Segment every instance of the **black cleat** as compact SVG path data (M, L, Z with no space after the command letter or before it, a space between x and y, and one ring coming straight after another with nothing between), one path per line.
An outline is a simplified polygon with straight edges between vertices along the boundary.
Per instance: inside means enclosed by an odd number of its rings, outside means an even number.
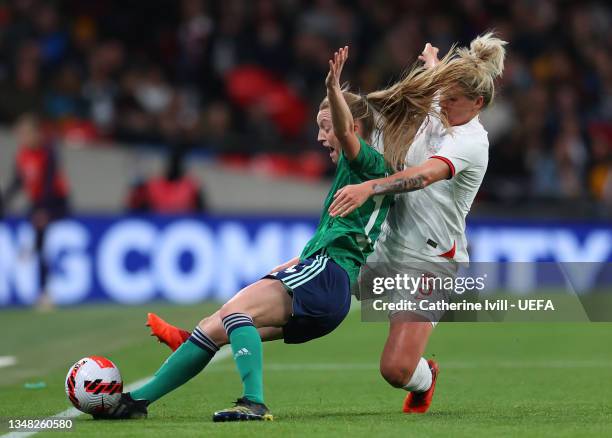
M218 411L213 414L213 422L248 421L254 420L257 421L273 421L273 416L265 404L253 402L244 397L239 399L235 402L233 407Z
M116 420L127 419L142 419L146 418L148 414L147 410L148 400L134 400L129 393L122 393L120 400L117 406L107 412L99 414L93 414L94 419Z

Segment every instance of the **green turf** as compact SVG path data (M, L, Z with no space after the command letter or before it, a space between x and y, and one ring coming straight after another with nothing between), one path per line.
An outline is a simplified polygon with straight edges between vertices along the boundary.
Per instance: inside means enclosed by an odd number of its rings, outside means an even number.
M151 406L148 419L143 421L95 422L85 415L75 419L75 431L65 436L250 436L491 436L609 436L612 426L612 324L564 323L499 324L491 323L445 323L436 328L428 349L428 356L435 355L442 368L434 402L429 414L408 416L400 412L404 392L389 387L378 374L377 363L388 326L381 323L360 323L358 311L351 313L347 321L329 337L299 346L288 346L278 342L265 345L265 376L266 400L277 419L271 423L214 424L210 414L216 409L228 406L240 393L240 383L231 358L217 362L188 384ZM143 324L147 310L154 310L170 320L190 329L211 306L176 307L153 305L145 307L104 306L63 310L45 314L28 311L0 311L0 355L15 355L19 365L0 369L0 419L20 417L45 417L70 407L64 393L63 382L68 367L83 355L105 354L119 366L127 383L152 374L167 355L168 350L148 337ZM24 389L24 382L46 381L45 389ZM51 438L65 434L52 433Z

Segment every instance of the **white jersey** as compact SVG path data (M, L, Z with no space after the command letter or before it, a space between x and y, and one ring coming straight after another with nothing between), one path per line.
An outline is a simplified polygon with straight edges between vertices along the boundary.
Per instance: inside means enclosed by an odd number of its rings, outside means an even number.
M458 262L469 262L465 232L465 218L469 211L483 179L488 165L488 140L487 133L476 116L466 124L446 129L440 120L434 117L428 117L421 126L406 156L405 168L421 165L430 158L440 159L448 165L452 175L450 179L436 182L423 189L397 195L395 204L391 209L383 226L378 245L384 245L386 250L394 255L395 261L400 263L412 260L411 253L417 252L426 256L443 256Z

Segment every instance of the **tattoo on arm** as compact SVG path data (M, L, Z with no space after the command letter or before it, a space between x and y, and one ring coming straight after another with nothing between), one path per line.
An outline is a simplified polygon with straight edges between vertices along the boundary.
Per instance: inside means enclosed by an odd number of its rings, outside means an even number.
M409 192L421 189L425 187L424 181L424 177L418 174L414 176L406 178L398 178L391 182L387 183L380 184L376 184L372 187L375 195L382 194L393 194L398 193Z

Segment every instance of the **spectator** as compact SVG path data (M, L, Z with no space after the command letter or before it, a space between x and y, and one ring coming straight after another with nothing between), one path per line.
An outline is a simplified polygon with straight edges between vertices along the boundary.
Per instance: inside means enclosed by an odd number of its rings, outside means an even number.
M18 49L12 74L6 81L0 85L0 119L5 122L11 123L15 122L18 117L25 112L30 111L38 112L42 110L43 104L42 90L39 65L40 61L40 54L38 46L34 41L26 40L21 43Z
M15 126L15 133L19 148L15 164L15 171L12 181L7 190L5 202L8 206L14 196L19 190L23 190L27 196L30 205L29 210L29 217L35 232L35 241L32 254L37 257L39 278L40 295L38 304L41 309L50 309L52 305L48 290L49 268L44 252L46 232L53 222L63 218L68 214L68 187L67 180L61 169L59 157L54 148L54 144L43 132L39 118L32 114L26 114L19 118Z
M496 28L504 39L510 41L508 61L496 104L484 116L491 140L490 182L483 186L482 195L498 202L549 198L572 199L594 193L590 171L602 155L600 142L589 127L595 124L612 126L612 38L612 10L601 0L536 1L463 0L453 3L438 1L317 0L306 2L271 0L181 0L170 5L160 0L133 3L47 2L34 0L3 3L0 67L0 123L12 123L23 111L45 111L48 118L60 125L67 119L84 118L93 124L102 137L123 142L161 145L184 143L215 153L239 152L244 156L278 151L309 152L310 125L298 122L286 129L288 113L279 103L280 87L249 106L235 101L232 91L237 72L257 69L273 83L282 84L284 94L314 106L322 94L320 79L326 72L331 48L350 43L353 61L347 74L353 88L369 91L387 85L415 60L426 40L446 51L453 42L463 43L489 28ZM259 90L260 84L245 79L240 86ZM147 29L139 25L147 15Z
M202 212L206 209L202 192L196 180L184 172L184 153L182 148L175 148L172 152L164 175L150 178L146 181L136 183L128 195L127 205L130 211L135 213L152 212L166 214L192 214Z

